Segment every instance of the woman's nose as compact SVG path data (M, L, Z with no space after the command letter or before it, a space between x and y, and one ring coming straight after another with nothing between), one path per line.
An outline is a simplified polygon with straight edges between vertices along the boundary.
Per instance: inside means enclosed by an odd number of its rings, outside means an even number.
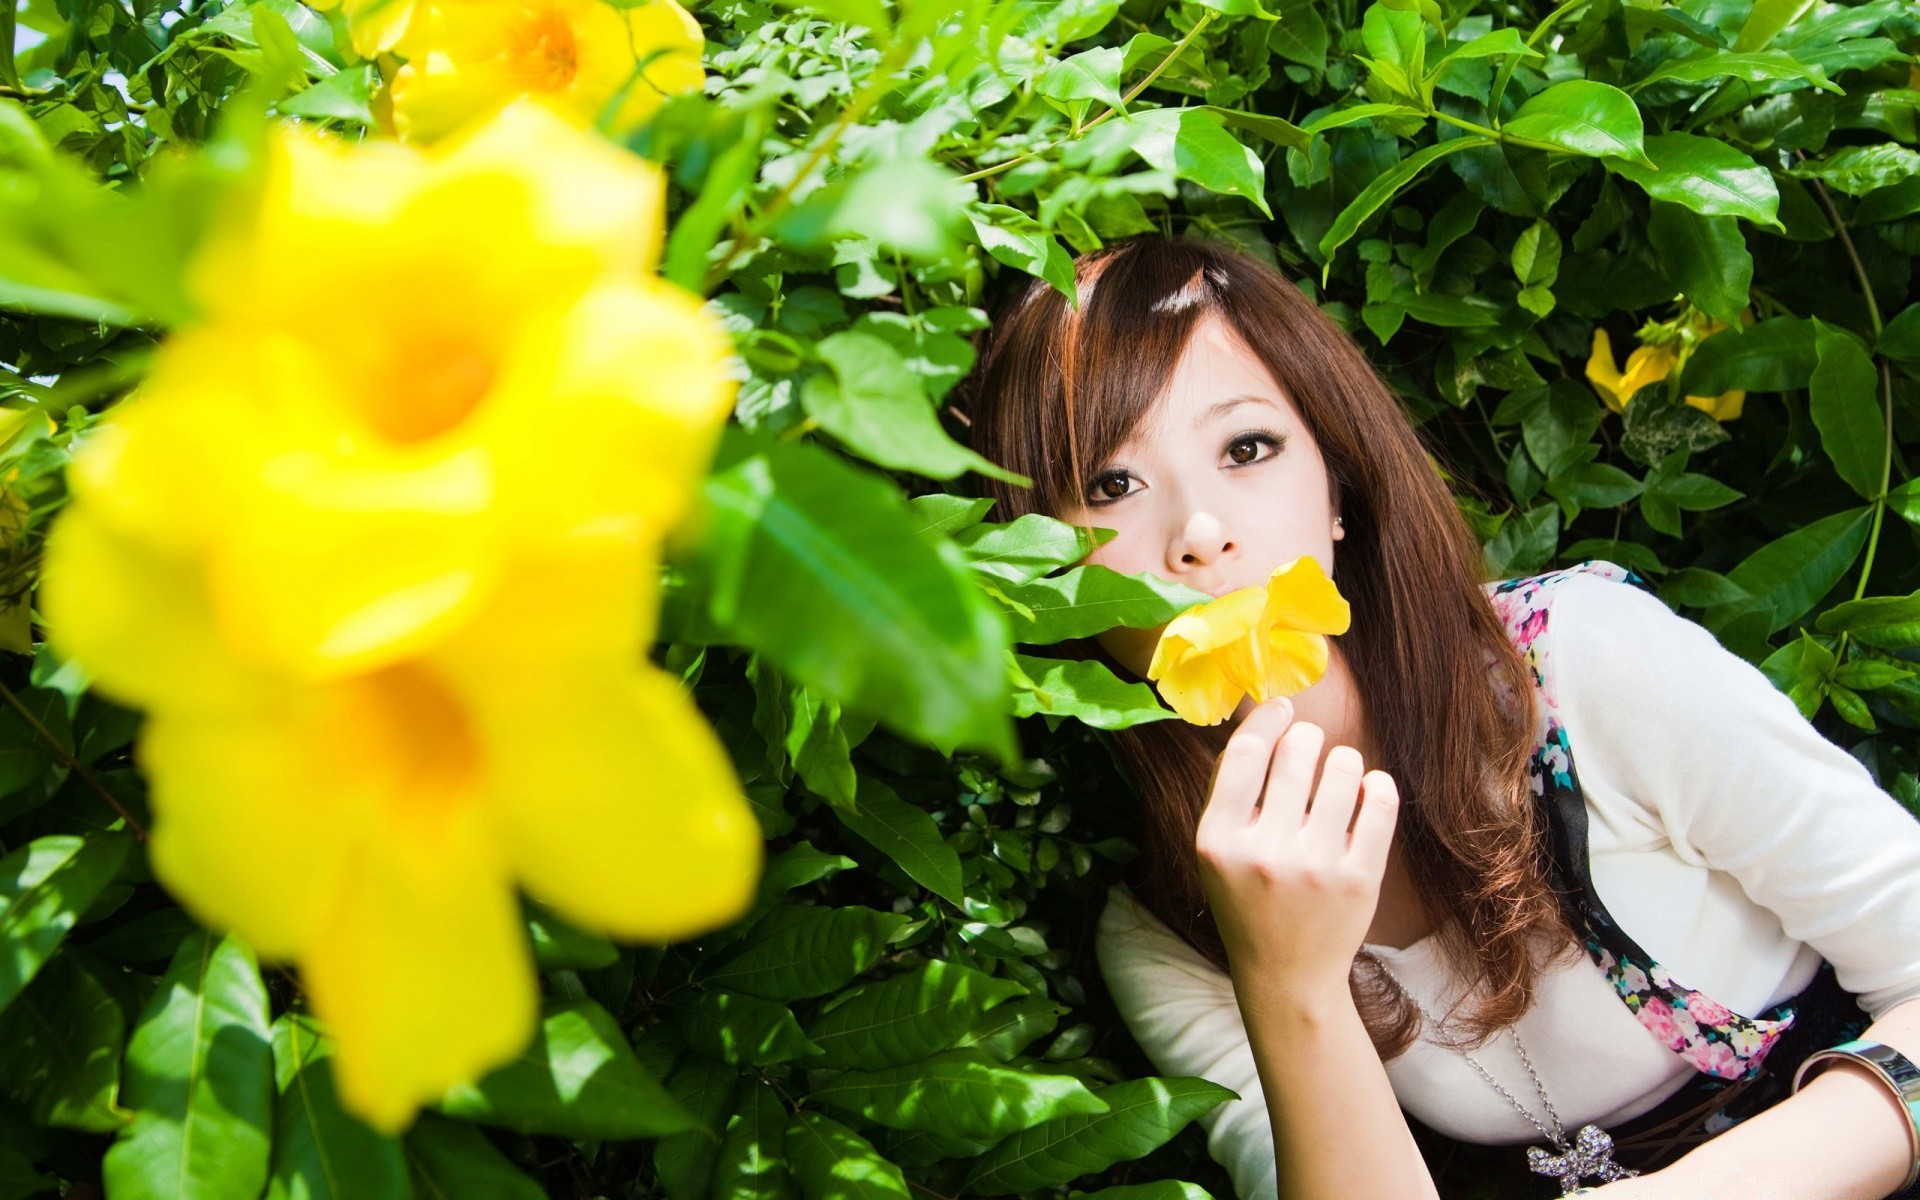
M1229 536L1222 522L1210 512L1203 509L1194 512L1189 516L1176 541L1173 556L1178 566L1190 568L1209 564L1234 551L1235 543Z

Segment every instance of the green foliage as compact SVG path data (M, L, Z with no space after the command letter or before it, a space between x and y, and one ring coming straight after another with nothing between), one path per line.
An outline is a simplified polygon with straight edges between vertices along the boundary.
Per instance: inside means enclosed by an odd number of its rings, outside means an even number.
M0 404L26 414L0 452L17 519L0 525L0 1195L103 1184L112 1200L319 1197L875 1200L1084 1190L1098 1200L1201 1200L1230 1190L1190 1123L1229 1097L1206 1081L1155 1078L1099 988L1090 931L1115 865L1132 856L1125 788L1098 733L1170 717L1147 686L1052 648L1118 625L1150 628L1204 597L1167 581L1078 565L1104 536L1035 516L1010 522L967 494L985 473L951 397L993 301L1031 276L1071 295L1073 254L1155 230L1222 239L1282 268L1364 347L1417 423L1483 544L1490 578L1599 557L1631 565L1771 679L1905 804L1920 805L1913 741L1920 714L1920 489L1910 470L1920 416L1920 149L1920 19L1906 1L1687 0L1675 5L1255 0L712 0L698 6L713 80L629 140L671 175L664 274L706 297L737 342L743 380L734 426L668 570L658 659L687 682L724 740L770 840L758 902L733 926L676 946L620 946L527 906L545 997L540 1037L510 1066L447 1095L398 1139L379 1137L338 1110L325 1036L291 978L196 924L152 881L144 783L131 750L141 717L96 696L29 623L38 552L72 449L141 378L157 341L194 311L179 268L211 224L264 112L358 136L377 125L382 66L355 57L340 19L287 0L26 0L0 39ZM1599 328L1617 356L1703 328L1720 321L1665 378L1610 408L1584 377ZM1698 404L1739 391L1741 413L1716 419Z

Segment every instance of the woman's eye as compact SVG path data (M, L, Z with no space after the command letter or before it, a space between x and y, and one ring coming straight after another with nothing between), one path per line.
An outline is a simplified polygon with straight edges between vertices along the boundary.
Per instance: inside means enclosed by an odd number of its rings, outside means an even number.
M1103 476L1095 480L1091 489L1093 498L1100 501L1116 500L1129 494L1128 483L1132 477L1124 472L1115 472Z
M1263 446L1277 449L1279 444L1273 437L1263 434L1247 434L1236 438L1227 444L1227 452L1230 459L1237 465L1246 465L1260 460L1260 451Z

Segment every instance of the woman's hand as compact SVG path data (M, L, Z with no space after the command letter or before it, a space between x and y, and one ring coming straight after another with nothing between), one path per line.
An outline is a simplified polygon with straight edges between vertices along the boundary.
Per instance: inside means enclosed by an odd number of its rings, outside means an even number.
M1343 744L1328 750L1317 790L1313 784L1325 736L1320 726L1292 720L1292 704L1278 698L1259 705L1235 729L1218 761L1208 801L1195 833L1201 877L1236 978L1305 998L1347 997L1349 969L1373 918L1397 817L1398 787L1383 770L1365 771L1359 751Z

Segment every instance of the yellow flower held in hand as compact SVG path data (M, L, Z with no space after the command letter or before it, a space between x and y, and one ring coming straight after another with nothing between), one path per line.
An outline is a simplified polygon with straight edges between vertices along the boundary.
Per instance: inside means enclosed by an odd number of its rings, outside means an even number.
M409 59L393 78L390 91L395 128L404 139L422 141L437 139L523 95L536 98L582 127L596 123L609 104L615 105L608 129L623 134L651 116L670 94L698 91L704 82L704 38L698 22L674 0L650 0L624 9L602 0L422 0L424 6L397 50Z
M727 336L696 299L651 276L663 225L656 169L537 108L521 106L432 155L388 142L349 146L283 127L252 210L235 214L196 266L205 319L162 345L147 383L112 410L77 453L68 477L73 498L47 539L39 604L56 650L90 670L102 692L147 712L137 758L151 785L153 869L197 918L237 932L265 958L293 960L330 1034L342 1102L381 1131L403 1129L418 1106L508 1060L532 1037L538 992L516 887L580 925L627 939L671 940L736 919L751 901L763 854L761 833L723 747L677 680L646 662L658 607L657 547L688 506L733 402Z
M1264 587L1245 587L1186 611L1169 623L1162 633L1149 666L1148 678L1158 684L1160 695L1185 721L1212 726L1225 719L1249 693L1257 702L1298 693L1324 676L1328 661L1327 635L1346 633L1350 623L1350 606L1314 557L1302 556L1276 567Z

